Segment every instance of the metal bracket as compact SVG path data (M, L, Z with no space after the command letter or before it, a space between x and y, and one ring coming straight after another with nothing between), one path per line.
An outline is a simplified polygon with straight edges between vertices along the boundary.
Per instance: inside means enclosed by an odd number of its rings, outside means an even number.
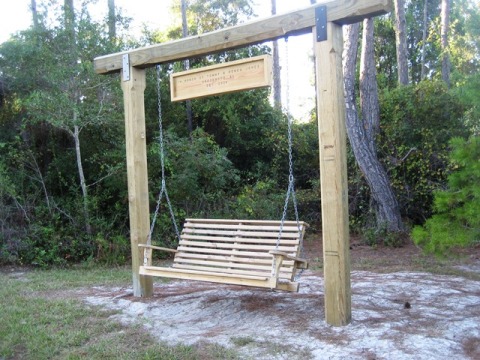
M130 67L129 56L128 54L124 54L122 58L122 67L123 81L129 81L130 79Z
M315 8L315 16L316 34L316 38L317 42L323 41L327 40L327 10L326 6L320 6Z

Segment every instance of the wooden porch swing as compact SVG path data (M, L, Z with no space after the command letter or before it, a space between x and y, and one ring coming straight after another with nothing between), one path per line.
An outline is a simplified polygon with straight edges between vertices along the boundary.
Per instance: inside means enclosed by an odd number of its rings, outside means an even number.
M137 245L144 250L144 262L139 268L139 275L163 277L284 290L297 292L299 287L297 280L297 269L305 270L308 266L307 260L300 258L303 247L303 239L307 224L299 220L294 183L293 168L291 118L287 104L289 172L287 192L281 220L235 220L213 219L186 219L183 229L180 235L167 190L165 174L165 160L161 98L161 67L157 64L157 92L159 139L161 174L161 187L146 244ZM173 75L191 78L185 82L190 85L186 90L189 96L211 94L212 88L204 85L200 79L209 78L225 84L228 88L243 89L271 85L271 62L268 56L256 57L184 72ZM152 237L162 200L165 196L170 216L178 241L177 250L151 245ZM152 266L152 250L159 250L175 253L172 267ZM286 221L289 199L293 201L296 221ZM233 76L227 81L216 75L220 73L242 73L241 81L236 81ZM171 92L183 100L173 80ZM192 89L192 83L198 83L197 89ZM287 98L290 92L287 81ZM226 91L215 89L217 93Z
M281 225L281 221L255 220L186 219L177 249L171 249L148 245L138 245L145 249L147 263L153 249L171 252L175 254L172 267L161 267L145 265L140 266L140 275L167 277L170 278L205 281L217 283L249 286L291 291L297 292L300 286L296 280L297 269L306 269L308 265L306 260L299 258L301 243L307 224L300 221L300 233L295 221L284 222L282 237L277 247L277 238Z

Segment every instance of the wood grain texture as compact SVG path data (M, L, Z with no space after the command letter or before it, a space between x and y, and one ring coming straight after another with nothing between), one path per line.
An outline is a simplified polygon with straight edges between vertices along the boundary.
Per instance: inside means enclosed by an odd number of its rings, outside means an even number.
M191 99L214 95L218 94L222 94L271 86L273 81L272 76L272 63L271 56L267 55L263 55L235 61L174 73L170 75L170 83L171 101L178 101Z
M132 66L137 67L150 67L156 64L181 60L197 56L201 56L236 48L243 47L277 39L287 36L310 33L315 25L315 8L320 5L325 5L327 9L327 21L342 24L358 22L365 18L387 13L391 11L392 5L391 0L336 0L321 3L284 14L277 15L264 19L257 20L232 27L204 34L162 44L157 44L129 51L97 57L94 61L94 68L97 73L102 74L118 71L122 68L122 54L129 53Z
M153 283L151 278L139 275L139 267L143 262L143 254L138 245L146 243L149 232L149 204L145 125L144 94L146 84L145 69L130 68L130 81L122 81L122 87L124 98L125 122L126 153L129 205L130 231L132 262L133 291L135 296L150 297L153 293Z
M345 104L343 88L342 58L343 44L343 33L340 25L329 22L327 26L328 37L327 41L314 43L315 52L319 142L320 160L321 197L323 236L325 291L325 311L327 323L337 326L347 325L351 320L351 300L349 242L348 199L346 144L345 113Z

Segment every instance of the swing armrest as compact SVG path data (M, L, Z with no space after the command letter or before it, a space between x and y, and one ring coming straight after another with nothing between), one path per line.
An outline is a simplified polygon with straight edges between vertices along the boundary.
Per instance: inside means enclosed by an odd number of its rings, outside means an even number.
M290 255L287 253L280 251L276 250L272 250L268 252L274 256L280 256L287 259L292 260L295 262L295 267L297 268L304 269L308 269L308 260L304 259Z
M138 247L142 248L153 249L160 250L168 252L177 253L177 250L175 249L173 249L161 247L151 245L143 244L138 244Z

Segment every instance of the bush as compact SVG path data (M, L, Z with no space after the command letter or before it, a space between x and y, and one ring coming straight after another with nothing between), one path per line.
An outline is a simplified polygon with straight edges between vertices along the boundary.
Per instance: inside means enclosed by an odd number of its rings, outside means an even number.
M165 161L166 185L178 227L182 223L185 217L219 217L228 210L228 200L234 192L239 178L238 173L228 158L226 149L219 146L211 136L198 127L192 134L191 138L182 138L171 132L165 133ZM164 246L175 246L176 238L166 200L164 195L162 201L152 240ZM150 212L154 213L156 202L161 186L161 179L160 162L151 160L149 169L150 177L155 183L150 185ZM157 143L149 149L153 155L149 158L159 157L159 147Z
M400 205L402 214L415 224L421 224L432 214L433 198L433 191L446 182L448 171L448 142L453 137L468 137L468 132L462 120L464 109L458 97L451 94L443 82L424 81L416 85L400 87L382 94L381 105L381 134L379 140L379 147L380 157L384 163L389 174L392 185Z
M372 227L368 228L364 228L362 231L362 238L365 243L370 246L375 247L382 244L387 247L397 248L405 245L407 236L405 232L394 232L388 231L387 227Z
M267 181L259 181L253 185L246 185L243 190L239 195L236 200L234 213L236 218L255 219L281 219L285 198L272 179Z
M466 141L460 138L456 138L451 141L452 151L450 157L452 164L455 169L448 177L448 188L435 192L434 208L436 213L422 227L418 226L413 229L412 236L416 244L422 246L425 251L444 255L451 247L465 247L480 243L480 137L473 137Z

